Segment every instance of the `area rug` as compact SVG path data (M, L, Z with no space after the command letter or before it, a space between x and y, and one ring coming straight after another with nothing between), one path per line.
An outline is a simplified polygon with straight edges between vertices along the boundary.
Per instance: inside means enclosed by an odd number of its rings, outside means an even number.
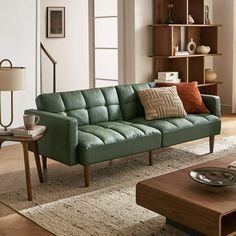
M217 140L214 154L209 154L209 144L205 143L192 146L187 146L183 148L171 148L165 149L160 153L155 153L154 165L150 168L147 164L148 162L147 153L138 156L132 159L128 159L117 165L107 168L100 169L93 172L91 185L88 189L83 187L83 177L80 175L65 179L61 179L44 183L33 188L34 198L32 202L28 202L26 198L25 189L0 195L0 201L11 207L43 227L56 235L62 236L117 235L135 235L139 236L152 235L186 235L180 231L165 224L165 218L135 204L135 186L138 181L153 177L207 161L218 158L230 153L235 153L236 158L236 136L226 138Z

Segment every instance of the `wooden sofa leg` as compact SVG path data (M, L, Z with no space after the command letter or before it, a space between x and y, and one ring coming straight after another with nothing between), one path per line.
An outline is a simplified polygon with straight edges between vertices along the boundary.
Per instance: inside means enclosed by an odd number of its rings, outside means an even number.
M212 153L214 152L214 144L215 136L213 136L209 137L210 153Z
M89 187L90 181L90 173L91 171L90 166L84 166L84 179L85 187Z
M150 150L149 153L149 166L153 166L153 150Z
M44 171L45 170L47 169L47 157L43 156L42 157L42 162Z

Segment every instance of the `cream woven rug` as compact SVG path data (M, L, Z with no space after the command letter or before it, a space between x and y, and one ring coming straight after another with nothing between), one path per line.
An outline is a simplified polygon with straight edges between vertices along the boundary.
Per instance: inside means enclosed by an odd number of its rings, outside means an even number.
M166 173L217 158L225 155L228 153L236 153L236 137L229 137L224 139L220 139L216 142L214 154L207 154L209 149L208 143L201 144L180 149L171 148L166 149L155 158L153 167L148 167L147 153L130 160L126 160L120 164L112 167L98 170L93 172L91 185L88 189L83 187L83 179L81 175L72 178L64 179L60 179L42 184L33 188L34 199L31 203L26 200L25 189L15 192L8 193L0 195L0 200L51 232L57 235L74 236L105 235L135 235L140 236L153 235L185 235L185 234L165 224L165 218L157 214L147 210L135 204L135 186L138 181Z

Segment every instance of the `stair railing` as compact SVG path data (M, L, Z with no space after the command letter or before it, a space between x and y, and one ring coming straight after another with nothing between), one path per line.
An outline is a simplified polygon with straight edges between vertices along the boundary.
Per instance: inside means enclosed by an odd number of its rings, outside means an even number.
M56 67L57 61L51 56L42 43L40 43L41 52L42 50L51 62L52 62L53 66L53 93L57 92L56 91ZM41 72L40 70L40 86L41 88L40 89L42 94L42 54L40 54Z

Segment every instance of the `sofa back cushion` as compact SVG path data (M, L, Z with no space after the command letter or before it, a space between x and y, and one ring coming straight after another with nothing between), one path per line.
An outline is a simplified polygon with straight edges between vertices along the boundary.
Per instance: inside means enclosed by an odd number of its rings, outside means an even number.
M138 90L143 90L155 87L155 83L141 83L143 84L139 84L125 85L117 86L117 90L123 115L124 119L124 120L128 120L133 119L137 117L143 116L144 118L144 110L137 93Z
M93 89L56 93L45 94L39 95L36 99L37 109L59 114L75 118L78 122L78 126L81 126L91 124L95 124L103 122L110 121L123 120L123 116L120 108L118 96L117 92L115 87L105 87L107 88Z

